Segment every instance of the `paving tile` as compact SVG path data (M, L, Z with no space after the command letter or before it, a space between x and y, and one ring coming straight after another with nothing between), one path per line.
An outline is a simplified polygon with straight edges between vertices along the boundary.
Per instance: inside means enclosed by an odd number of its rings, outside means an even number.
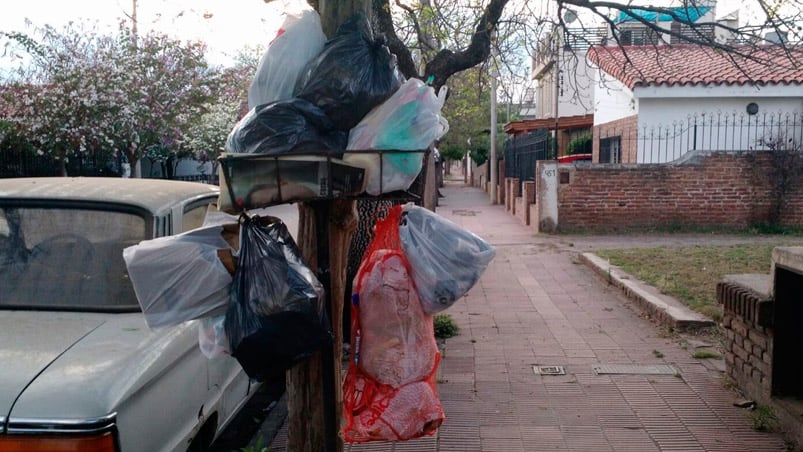
M723 372L703 365L677 344L666 338L620 292L613 290L586 268L572 262L576 251L654 242L655 236L566 237L534 234L500 206L490 205L484 191L447 184L438 213L489 240L498 253L474 289L447 310L461 328L460 335L446 341L440 372L439 393L447 418L436 435L407 442L345 445L345 451L405 452L410 451L464 452L613 451L619 452L686 451L782 451L786 448L781 435L754 431L744 410L732 406L736 396L722 386ZM591 369L594 364L673 364L682 376L596 375ZM532 365L564 365L567 375L543 377L532 372ZM286 451L286 428L281 428L271 444L271 452ZM460 209L476 211L475 216L455 215Z

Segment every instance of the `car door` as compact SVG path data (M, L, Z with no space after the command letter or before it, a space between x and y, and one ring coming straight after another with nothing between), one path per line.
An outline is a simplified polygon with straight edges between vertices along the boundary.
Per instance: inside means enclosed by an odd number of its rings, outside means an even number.
M247 399L250 394L250 383L248 378L237 361L229 355L221 354L206 361L207 375L207 387L211 404L207 408L216 406L218 418L218 425L223 425ZM207 198L203 200L185 205L181 214L181 219L173 218L173 226L185 232L202 226L207 211L216 198Z

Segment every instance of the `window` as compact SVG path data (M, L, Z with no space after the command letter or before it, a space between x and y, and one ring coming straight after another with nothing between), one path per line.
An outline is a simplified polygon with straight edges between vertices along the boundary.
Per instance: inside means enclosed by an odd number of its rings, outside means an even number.
M122 250L146 238L146 221L142 216L117 211L76 208L8 207L0 206L0 217L4 218L8 231L0 235L0 309L14 309L87 310L94 311L125 310L132 311L140 309L127 274Z
M194 205L187 208L183 214L182 223L182 232L186 232L190 230L198 228L202 226L210 204L206 202L201 205Z
M621 136L614 136L612 137L604 138L600 139L600 154L599 163L621 163L621 149L620 144Z

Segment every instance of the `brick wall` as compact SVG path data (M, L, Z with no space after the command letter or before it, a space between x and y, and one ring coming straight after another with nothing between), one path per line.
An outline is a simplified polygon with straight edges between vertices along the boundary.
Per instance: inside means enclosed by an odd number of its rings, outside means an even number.
M621 163L637 163L637 145L638 115L628 117L595 126L593 128L592 155L592 162L599 163L600 152L599 151L601 138L620 136L621 156Z
M762 222L768 222L772 199L767 154L759 152L748 156L743 153L712 153L695 155L678 164L626 165L603 164L583 165L561 165L561 171L569 171L569 178L564 177L558 187L558 230L606 229L610 230L681 226L744 228ZM789 203L782 211L781 224L787 226L803 226L803 191L799 186L788 197Z
M765 404L771 397L772 355L773 331L771 327L772 301L768 296L759 293L739 284L728 282L720 282L717 286L717 298L719 303L723 305L723 327L726 335L725 348L726 373L748 396Z

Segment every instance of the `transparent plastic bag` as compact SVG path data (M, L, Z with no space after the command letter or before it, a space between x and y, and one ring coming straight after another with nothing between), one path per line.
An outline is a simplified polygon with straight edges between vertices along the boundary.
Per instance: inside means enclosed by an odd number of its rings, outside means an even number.
M230 245L222 238L223 226L212 226L197 229L177 235L143 241L122 251L131 282L149 328L165 327L201 317L219 314L226 311L232 277L219 258L219 250L231 250Z
M407 203L403 208L403 216L399 230L399 234L403 250L409 261L415 286L421 299L424 311L431 315L442 311L450 306L467 292L479 279L489 263L495 256L495 249L481 238L446 219L426 209Z
M442 137L449 130L448 121L439 114L445 100L447 87L442 87L437 96L432 88L420 80L412 78L406 81L398 91L386 101L371 111L349 134L347 150L400 150L419 151L427 149L434 141ZM366 170L366 192L372 195L408 189L422 169L424 153L386 153L381 156L375 153L351 153L345 152L343 159L347 163L362 167ZM382 178L380 186L380 163Z
M313 273L303 261L299 250L284 224L277 218L242 215L240 231L240 249L238 265L231 288L231 296L225 319L225 331L233 356L238 360L248 376L257 380L263 380L280 376L293 365L309 357L323 346L331 344L332 336L325 310L324 289Z
M342 24L332 38L328 40L320 54L309 63L300 76L295 91L295 95L308 100L326 112L339 130L347 131L356 125L372 109L391 96L402 85L403 77L398 69L395 57L384 44L383 39L375 38L366 17L363 13L358 13Z
M209 359L213 359L221 355L230 355L230 349L226 338L224 326L225 319L225 315L220 315L216 316L202 318L198 324L199 342L199 346L202 353Z
M285 5L285 18L276 35L263 53L254 78L251 83L248 94L248 108L276 101L290 99L299 76L307 64L320 53L327 39L322 30L319 15L303 0L297 0Z

